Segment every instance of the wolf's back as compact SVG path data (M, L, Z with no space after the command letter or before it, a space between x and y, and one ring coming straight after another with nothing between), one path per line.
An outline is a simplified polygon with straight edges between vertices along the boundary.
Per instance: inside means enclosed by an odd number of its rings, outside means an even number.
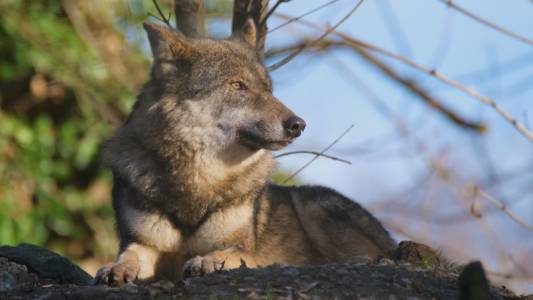
M345 262L351 260L355 256L383 257L390 256L397 245L383 226L363 207L333 190L322 186L310 186L288 187L270 185L265 194L268 205L259 205L258 214L263 216L264 230L259 230L258 241L274 240L283 242L276 246L283 248L285 252L279 253L284 258L271 258L281 260L295 260L288 263L298 265L302 261L306 264L337 262ZM289 253L293 249L306 249L305 253ZM267 245L270 250L275 245ZM273 254L265 253L266 257ZM259 249L264 245L258 245Z

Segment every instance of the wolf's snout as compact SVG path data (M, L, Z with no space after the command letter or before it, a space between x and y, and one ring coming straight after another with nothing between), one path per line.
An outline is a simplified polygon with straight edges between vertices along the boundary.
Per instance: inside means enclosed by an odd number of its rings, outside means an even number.
M292 139L293 138L299 137L306 126L306 124L304 120L296 116L291 116L291 117L287 119L284 123L284 128Z

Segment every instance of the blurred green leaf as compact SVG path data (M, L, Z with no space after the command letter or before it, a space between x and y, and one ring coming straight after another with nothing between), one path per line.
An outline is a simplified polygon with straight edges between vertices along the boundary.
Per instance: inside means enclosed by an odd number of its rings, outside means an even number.
M0 6L0 244L14 244L28 242L46 246L79 260L92 257L109 259L116 252L113 213L110 199L112 175L99 163L99 149L104 140L108 139L130 110L148 74L146 38L140 22L147 20L148 12L155 13L151 1L134 0L130 1L110 0L103 6L92 1L26 0L2 0ZM231 1L207 1L208 14L227 15L231 12ZM81 244L83 251L77 252L70 250L69 243ZM68 4L72 5L72 10L68 12Z

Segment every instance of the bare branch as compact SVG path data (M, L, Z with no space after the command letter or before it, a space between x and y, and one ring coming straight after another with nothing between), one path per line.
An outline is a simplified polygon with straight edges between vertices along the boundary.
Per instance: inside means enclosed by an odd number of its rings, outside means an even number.
M408 65L437 79L451 87L456 89L489 106L507 121L520 133L529 140L533 142L533 132L529 131L523 124L519 122L506 110L500 106L491 98L483 95L471 88L465 86L459 82L449 78L443 74L435 70L419 64L405 57L379 47L360 40L338 31L333 31L334 34L340 37L345 41L353 44L379 53ZM298 21L312 28L323 29L323 27L311 22L303 20ZM286 19L291 19L287 16L281 16Z
M270 33L279 29L287 25L304 17L320 10L334 3L340 1L338 0L333 0L326 3L312 9L303 14L293 18L279 25L268 31L268 33Z
M464 93L472 97L489 106L499 114L521 133L524 137L533 142L533 133L527 129L524 125L520 123L506 110L500 106L491 98L483 95L471 88L465 86L459 82L449 78L436 70L425 67L405 58L373 45L357 40L350 38L351 42L352 42L366 48L377 52L405 63L416 69L425 73Z
M384 73L390 78L394 80L410 91L421 99L430 107L443 114L446 118L462 128L473 130L480 133L485 132L487 128L485 124L468 120L449 109L439 100L434 97L413 81L404 77L396 72L396 71L382 61L378 59L367 51L359 47L352 48L355 50L363 57Z
M533 225L531 225L523 221L510 212L504 203L494 197L478 187L479 186L475 186L475 192L483 198L487 200L493 204L495 206L502 211L513 221L519 225L531 231L533 231Z
M306 48L314 45L319 42L332 32L333 32L353 14L360 6L364 0L359 0L349 12L340 20L332 27L328 29L319 37L315 40L308 44L305 44L300 48L280 61L268 67L269 71L273 71L286 64L292 60Z
M478 195L492 203L495 207L499 209L510 218L510 220L527 230L533 231L533 226L525 222L519 218L509 210L507 208L504 203L494 197L487 192L482 189L479 185L475 184L468 186L464 185L461 179L457 178L457 176L449 169L444 167L437 162L431 159L428 162L429 166L438 174L443 181L452 187L456 187L462 191L466 191L473 192L472 199L475 199L475 196ZM470 210L467 212L480 222L482 215L479 214Z
M207 35L206 26L206 21L204 11L204 7L203 0L174 0L174 10L176 17L176 26L185 36L195 38L199 37L203 37Z
M456 178L455 174L449 169L445 167L435 159L426 154L425 147L425 143L415 136L411 136L413 140L413 144L414 148L424 160L429 169L436 174L447 184L452 187L458 187L463 190L467 188L461 180ZM360 85L362 91L378 104L384 113L392 118L402 137L406 138L410 135L406 124L395 114L385 106L384 106L382 101L369 89L362 85ZM533 225L530 225L520 219L510 212L503 203L479 187L479 185L473 185L474 189L474 192L488 200L495 206L509 216L512 221L528 230L533 230ZM475 218L478 219L470 210L468 213ZM354 73L346 73L353 77ZM472 184L469 188L472 189Z
M158 17L154 15L151 13L149 13L149 15L165 23L168 27L172 28L172 26L170 23L170 15L167 17L164 15L157 1L158 0L152 0L153 3L160 17Z
M476 21L490 28L510 37L528 44L533 46L533 40L527 37L523 36L504 28L489 21L475 14L456 4L451 0L438 0L441 2L447 4L451 8Z
M473 184L468 186L463 183L463 181L456 176L453 171L443 166L436 161L430 159L428 162L429 167L435 171L437 175L439 175L443 181L452 187L456 187L462 191L470 193L472 199L475 199L477 195L478 195L492 203L496 207L509 217L513 222L526 229L533 232L533 226L525 222L519 218L508 209L507 208L504 203L494 197L484 190L477 184ZM481 219L481 215L470 210L469 212L473 217L479 221Z
M381 71L387 76L392 79L411 92L416 95L430 107L443 115L449 120L460 127L482 133L486 131L486 125L482 123L469 120L459 115L446 106L439 100L426 91L415 82L401 75L388 65L364 49L352 44L348 44L342 41L323 40L313 46L319 50L324 50L333 47L347 47L356 51L357 54L361 56ZM295 49L299 49L308 43L304 41L293 45L287 46L286 48L269 50L267 57L270 55L278 55L281 53Z
M282 183L285 183L292 179L298 174L306 168L312 163L319 157L321 156L341 140L354 126L355 125L350 125L345 131L330 144L317 154L316 153L314 157L301 167L285 179Z
M350 161L337 157L321 153L316 151L301 150L299 151L292 151L279 154L275 156L274 157L274 158L278 158L290 155L299 154L313 154L317 156L320 156L331 159L332 160L339 161L348 164L352 164Z
M290 1L291 0L278 0L274 5L268 12L264 17L264 18L261 19L260 26L261 27L265 25L268 19L275 11L280 4L283 3Z
M514 274L498 272L487 270L486 271L489 276L500 277L506 279L521 281L524 281L533 282L533 275L528 275Z

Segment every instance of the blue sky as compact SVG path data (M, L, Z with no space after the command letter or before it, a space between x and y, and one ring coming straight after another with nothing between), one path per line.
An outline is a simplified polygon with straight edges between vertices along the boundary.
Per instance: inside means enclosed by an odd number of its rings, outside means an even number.
M325 146L352 123L356 125L349 135L338 144L336 148L366 147L359 143L391 132L391 128L357 90L340 78L333 62L326 56L319 57L304 55L272 74L276 85L276 95L308 121L309 125L304 135L292 148L304 146ZM438 65L438 70L452 77L490 68L493 60L505 61L533 51L531 47L495 32L456 13L451 13L438 1L388 1L394 12L410 44L413 59L427 67L441 45L443 26L451 17L453 25L447 53ZM405 113L411 115L424 113L451 132L442 134L456 134L456 129L444 122L438 114L428 111L420 101L402 90L351 54L339 52L334 54L335 60L340 61L351 69L399 114ZM434 95L442 95L445 101L472 118L482 118L490 120L489 140L494 131L498 139L504 139L507 146L530 148L530 144L489 109L475 100L451 89L447 88L411 69L400 64L395 64L402 73L424 81ZM471 1L461 4L475 12L526 36L533 27L533 7L529 1ZM339 30L388 49L398 52L388 32L376 1L367 1ZM533 108L532 91L512 96L495 98L519 118L527 111ZM533 62L529 67L507 76L484 85L466 82L470 86L490 95L494 85L509 87L518 79L530 77L533 85ZM355 1L342 1L308 18L324 24L332 24L344 14ZM306 170L301 177L313 181L324 176L326 170L351 172L354 167L345 167L325 160L325 165L317 164ZM302 1L292 1L279 8L284 14L297 15L316 5L320 2L314 0L312 5L302 5ZM300 26L293 25L294 33L279 30L269 37L270 44L277 44L298 35ZM331 183L341 189L344 184L338 185L341 176L328 176ZM300 161L295 157L294 162L285 159L281 166L291 167ZM498 152L506 152L503 146Z
M345 157L350 156L348 149L373 148L365 142L381 137L394 136L395 132L389 121L380 114L354 86L347 83L336 69L336 64L340 62L355 73L393 110L402 117L424 138L434 130L438 132L430 138L438 138L428 143L437 145L451 139L469 139L462 129L456 128L436 113L427 109L422 102L382 76L371 67L351 53L335 51L332 56L302 55L281 69L272 73L275 83L275 94L296 112L306 119L308 126L303 136L287 150L308 149L321 150L352 123L356 127L330 152ZM485 71L507 61L526 54L533 53L532 47L491 30L461 15L447 10L446 6L438 1L421 0L397 1L388 0L388 4L395 14L410 45L412 59L428 67L442 43L443 24L453 23L445 55L434 67L453 78L476 71ZM531 158L531 144L490 109L476 100L441 84L408 67L394 63L400 72L424 83L428 90L455 110L472 119L486 121L490 127L486 137L495 157L506 156L507 161L502 168L513 168ZM375 196L373 191L367 187L370 182L393 186L407 175L403 159L396 160L386 159L386 163L376 159L369 160L353 157L353 166L347 166L322 159L301 173L300 177L304 182L326 183L351 195ZM533 109L533 90L509 96L504 92L495 92L512 87L513 83L530 78L533 86L533 55L527 67L500 75L480 85L472 80L463 82L487 95L492 96L521 121L525 113ZM527 36L533 26L533 7L529 1L471 1L459 4L512 30ZM388 32L376 1L367 1L339 30L364 40L399 53ZM354 1L341 1L307 18L323 24L332 24L348 10ZM295 24L285 31L277 31L270 36L268 47L298 38L302 27ZM279 11L292 15L300 14L324 1L308 1L309 5L303 5L301 1L292 1L281 6ZM280 164L284 169L294 169L308 157L283 158ZM416 128L417 124L410 124L424 118L425 128ZM387 179L381 175L385 169L388 173Z
M329 153L352 161L352 166L320 158L297 176L302 182L330 186L366 205L387 222L413 223L406 227L420 237L418 221L398 210L396 214L378 205L381 200L396 197L428 175L426 164L399 135L388 117L383 116L350 77L338 71L344 67L372 90L387 106L407 124L412 134L420 139L428 150L428 155L445 159L446 165L459 174L466 184L487 180L489 168L496 174L519 172L519 180L490 185L486 189L507 203L512 213L533 224L533 178L533 143L528 141L489 107L400 63L388 60L399 72L422 84L434 96L465 117L487 123L490 129L482 138L458 128L430 109L417 98L386 78L351 52L338 50L326 55L301 55L284 67L272 73L275 85L275 95L307 121L308 126L301 139L283 151L300 150L321 150L352 124L356 126ZM521 121L533 125L533 47L484 26L450 9L438 0L367 0L338 30L408 57L421 64L433 68L494 99ZM502 256L508 255L519 261L529 262L528 268L533 269L533 232L522 229L498 211L487 216L485 225L475 221L440 226L424 223L427 242L446 250L445 240L470 248L460 255L462 259L482 258L491 270L516 271L517 266ZM519 34L533 38L533 3L523 0L502 1L488 0L454 2L479 15ZM269 35L267 48L279 46L305 36L318 36L321 32L308 30L296 22ZM305 19L333 26L357 1L341 0ZM433 198L438 199L429 218L437 218L440 212L453 211L456 207L448 190L436 188ZM295 16L328 1L293 1L280 5L279 12ZM295 170L312 157L300 155L281 158L279 164L283 170ZM532 285L523 282L513 284L518 290L533 292ZM414 209L420 209L422 197L414 193ZM491 210L490 203L477 204L487 211ZM420 184L419 193L428 190L428 185ZM268 26L273 27L281 21L273 18ZM511 249L501 250L502 245L516 245ZM394 26L393 36L387 22ZM459 255L449 249L450 256Z

